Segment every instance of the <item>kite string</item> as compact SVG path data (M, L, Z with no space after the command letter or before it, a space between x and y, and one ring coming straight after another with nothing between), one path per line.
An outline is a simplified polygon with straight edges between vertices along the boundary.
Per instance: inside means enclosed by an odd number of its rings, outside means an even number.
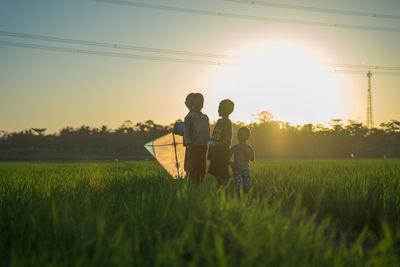
M168 144L158 145L153 145L155 144L151 145L154 147L161 146L168 146L175 145L173 146L182 144L184 143L179 143L175 142L175 143Z
M176 134L172 133L173 139L174 150L175 154L176 166L177 170L178 178L182 178L180 177L180 173L179 171L180 167L178 161L177 152L175 139L175 135Z

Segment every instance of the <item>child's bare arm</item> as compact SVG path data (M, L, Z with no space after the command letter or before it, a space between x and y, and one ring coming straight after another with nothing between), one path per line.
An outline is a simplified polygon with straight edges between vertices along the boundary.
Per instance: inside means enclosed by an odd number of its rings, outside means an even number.
M250 158L249 156L250 161L254 161L255 159L255 153L253 148L249 146L248 145L248 149L250 153Z
M242 148L246 155L249 159L250 161L254 161L255 159L254 153L250 147L246 144L245 145L244 143Z
M250 153L249 160L253 162L255 159L254 153Z

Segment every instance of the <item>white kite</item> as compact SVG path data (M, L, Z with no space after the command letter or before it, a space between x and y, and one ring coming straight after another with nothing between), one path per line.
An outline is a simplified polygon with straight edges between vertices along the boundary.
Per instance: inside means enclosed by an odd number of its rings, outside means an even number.
M183 136L177 135L172 132L157 139L147 143L144 146L160 164L174 179L183 178L185 177L186 173L184 169L185 153L185 148L183 145Z

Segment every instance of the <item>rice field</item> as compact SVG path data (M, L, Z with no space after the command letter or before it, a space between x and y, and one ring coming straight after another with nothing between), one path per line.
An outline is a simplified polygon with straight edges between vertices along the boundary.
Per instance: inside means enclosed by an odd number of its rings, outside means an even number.
M400 160L347 160L259 161L251 166L253 189L239 200L235 195L232 182L225 188L218 188L212 177L207 177L205 182L197 187L189 184L184 180L172 180L156 162L95 162L73 163L0 163L0 266L245 266L399 266L400 246Z

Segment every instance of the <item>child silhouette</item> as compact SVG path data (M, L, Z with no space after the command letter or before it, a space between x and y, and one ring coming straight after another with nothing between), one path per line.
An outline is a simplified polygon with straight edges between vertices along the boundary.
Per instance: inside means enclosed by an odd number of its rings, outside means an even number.
M184 145L186 146L185 169L189 181L195 184L198 184L204 180L206 169L207 144L210 139L210 131L209 118L200 111L203 107L204 99L203 95L199 93L192 93L187 96L185 103L189 111L184 120L185 129L184 134Z
M231 162L231 166L233 171L234 176L236 185L236 190L239 197L243 188L243 193L247 193L251 187L251 183L249 167L249 160L254 162L255 157L255 153L253 148L247 144L247 140L249 139L250 135L250 129L246 127L239 128L237 136L238 136L239 143L235 145L231 148L231 156L233 156L233 162Z
M229 118L229 115L233 112L234 108L234 104L230 99L226 99L221 101L219 105L218 112L221 117L217 122L213 131L212 139L209 143L209 151L208 158L210 162L208 173L212 174L216 179L219 185L224 185L228 182L229 178L230 144L231 146L232 132L232 123Z

